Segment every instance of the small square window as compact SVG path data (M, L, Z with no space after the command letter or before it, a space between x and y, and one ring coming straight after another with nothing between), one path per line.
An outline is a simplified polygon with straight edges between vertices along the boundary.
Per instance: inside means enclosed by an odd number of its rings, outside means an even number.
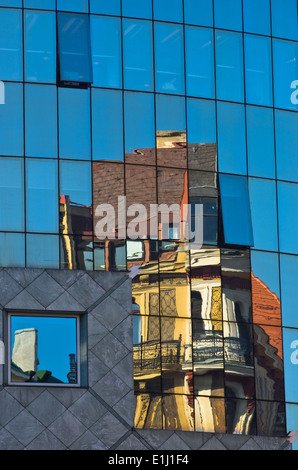
M78 386L82 385L82 377L81 357L85 355L81 348L81 333L85 315L59 314L29 313L8 313L8 385Z
M90 26L89 15L84 14L66 13L58 13L57 21L58 37L58 77L60 85L76 87L83 86L87 87L93 82L92 69L91 47L90 36Z

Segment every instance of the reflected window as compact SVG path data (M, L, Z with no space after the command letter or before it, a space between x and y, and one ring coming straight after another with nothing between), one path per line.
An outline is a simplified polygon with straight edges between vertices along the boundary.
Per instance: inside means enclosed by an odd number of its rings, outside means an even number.
M188 160L188 165L190 169L217 171L217 166L216 122L215 111L215 102L210 100L205 100L190 98L187 101L187 138Z
M156 89L157 92L184 94L185 92L184 75L184 57L183 34L183 26L167 23L160 23L156 22L154 28L155 50L155 67Z
M54 12L29 11L25 11L24 18L24 37L25 59L25 80L31 82L35 82L56 83L56 16Z
M221 203L224 238L225 244L251 246L254 244L248 190L248 182L246 177L220 174L219 179Z
M93 270L93 239L91 239L87 236L81 235L83 236L75 235L77 236L61 235L60 238L60 269L66 269L89 270Z
M90 39L90 31L89 16L80 14L58 13L58 38L59 76L61 84L67 84L73 86L81 84L89 85L93 82L92 75L91 50Z
M214 76L214 57L213 36L213 32L209 29L193 27L186 27L185 35L186 47L186 83L187 95L196 97L209 98L214 98L215 89ZM192 46L196 44L195 48Z
M91 15L90 21L91 23L91 39L92 55L93 77L93 86L113 88L121 88L122 84L122 77L121 42L121 24L120 19L95 15Z
M22 67L23 69L22 48L22 10L13 10L1 8L0 11L0 21L1 25L0 38L0 74L1 80L17 80L22 81L23 77ZM3 6L9 6L7 3Z
M153 91L153 51L152 28L152 22L141 20L135 20L123 19L123 49L124 83L124 88L143 91Z
M80 385L80 378L79 333L79 317L46 315L41 316L35 315L23 315L9 314L10 344L9 384L48 385Z
M216 83L217 97L218 99L227 100L238 102L244 102L244 84L243 61L243 41L242 34L232 32L220 31L216 31L215 39L216 59ZM224 7L226 4L220 0Z
M64 234L81 234L90 235L92 232L92 199L91 176L91 165L87 162L64 161L60 160L60 232Z
M162 166L186 168L187 164L186 124L185 109L185 99L179 96L157 95L156 98L156 136L157 158L157 164Z

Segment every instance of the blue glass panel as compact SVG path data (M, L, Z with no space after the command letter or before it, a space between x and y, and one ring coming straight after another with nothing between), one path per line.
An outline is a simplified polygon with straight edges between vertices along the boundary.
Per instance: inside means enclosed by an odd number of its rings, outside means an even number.
M58 34L59 56L59 60L60 80L68 82L92 83L92 67L91 52L89 15L78 14L60 13L58 15Z
M220 28L225 29L241 31L242 29L242 0L224 0L226 1L218 0L214 0L214 24L216 28Z
M121 56L121 22L119 18L104 17L91 15L91 37L92 53L93 75L93 86L103 87L120 88L122 87L122 74L121 65L122 61Z
M258 34L269 35L271 34L270 3L270 0L243 0L243 9L244 31L246 32Z
M138 18L151 19L152 17L152 0L122 0L122 15L127 17Z
M298 330L296 329L283 328L283 339L284 361L284 368L285 390L285 398L286 402L298 403L297 373L297 352Z
M6 82L4 86L5 98L5 105L0 104L0 154L3 155L22 156L24 154L23 133L23 84L11 83Z
M276 150L277 179L298 182L298 162L297 158L298 152L298 141L297 137L298 121L298 114L292 112L275 110Z
M56 0L24 0L24 8L40 9L47 10L55 10L56 8Z
M271 49L271 39L269 38L258 36L245 34L244 38L245 52L245 76L246 98L246 103L268 106L272 106L272 72Z
M277 251L278 247L277 220L276 195L276 185L275 181L258 178L249 178L249 191L251 210L252 222L254 238L254 245L255 249Z
M22 0L0 0L0 6L15 7L22 7Z
M209 29L193 27L186 27L185 34L185 42L186 48L185 52L186 64L186 94L189 96L194 96L206 98L214 98L215 90L214 63L214 54L213 31Z
M298 95L297 91L298 87L298 43L294 42L279 40L273 40L273 61L274 91L275 107L298 111Z
M215 102L208 100L202 100L194 98L189 98L187 101L187 126L188 162L189 168L217 171L216 119L216 115Z
M271 0L272 20L272 36L277 37L294 40L298 40L298 33L297 10L297 0Z
M1 157L0 160L0 231L24 231L24 174L23 159L19 158L5 157Z
M31 234L26 234L26 266L30 268L50 268L59 269L59 235Z
M183 0L153 0L154 19L156 20L172 22L183 23Z
M188 138L187 140L189 144L202 143L216 143L216 129L215 106L215 102L208 100L203 100L192 98L187 99L187 114L188 134Z
M90 0L90 13L104 14L109 15L121 15L120 0L109 0L109 3L105 0Z
M285 255L281 254L280 257L280 272L281 288L282 310L282 318L283 326L298 328L297 307L297 283L298 261L298 256Z
M88 2L88 0L57 0L57 10L69 11L74 12L79 12L88 13L89 9Z
M258 107L248 106L246 108L247 138L248 166L248 171L249 175L267 178L275 178L275 157L274 134L274 126L273 109Z
M93 89L92 92L92 143L93 159L114 160L123 161L123 116L122 93L121 91Z
M298 185L293 183L277 182L278 200L279 228L279 234L280 252L298 254L298 246L297 242L298 236L298 217L297 219L296 214L298 203Z
M246 154L245 116L245 111L244 106L238 104L219 102L217 103L218 141L218 159L219 171L228 173L232 173L245 175L247 173Z
M242 34L230 32L217 31L215 40L216 48L216 82L217 98L219 99L243 102L244 100L244 84L243 61L243 39Z
M183 94L185 93L184 74L184 57L183 34L183 30L182 26L178 25L162 23L155 23L155 30L154 34L155 40L155 65L156 91L161 92Z
M213 0L184 0L184 6L185 24L192 24L202 26L213 26Z
M57 160L43 159L26 159L26 230L30 232L59 233L58 214L58 169Z
M165 95L156 95L156 131L185 131L186 127L185 116L185 102L184 98Z
M124 73L124 87L127 89L131 89L145 91L153 91L153 53L152 30L152 22L141 20L127 20L123 19L123 51Z
M59 107L59 154L60 158L66 158L86 160L91 158L91 138L90 115L90 91L70 88L60 88L58 93Z
M138 152L135 151L142 148L141 153L146 156L147 163L149 163L150 155L155 147L155 128L154 105L154 94L126 92L124 96L125 128L125 154L131 155ZM150 163L154 164L154 160Z
M20 233L0 233L0 266L5 267L25 267L25 235Z
M70 198L70 202L78 205L82 205L88 207L92 204L91 185L91 166L89 162L69 161L60 160L60 178L59 182L60 186L60 195L67 196Z
M22 81L23 77L22 38L22 14L21 10L0 9L0 22L1 26L0 33L0 74L1 80L11 80Z
M54 12L28 11L24 15L24 32L25 66L25 81L35 82L56 83L56 15Z
M26 146L25 150L26 156L43 157L57 157L57 88L53 85L33 85L29 84L25 86L25 110L26 136L25 140Z
M278 253L272 253L263 251L259 251L251 250L251 269L252 273L266 285L270 291L280 298L280 287L279 264L279 257ZM268 314L268 322L270 322L270 318Z
M225 243L228 244L248 246L253 246L253 236L250 209L247 178L239 176L219 174L220 192Z

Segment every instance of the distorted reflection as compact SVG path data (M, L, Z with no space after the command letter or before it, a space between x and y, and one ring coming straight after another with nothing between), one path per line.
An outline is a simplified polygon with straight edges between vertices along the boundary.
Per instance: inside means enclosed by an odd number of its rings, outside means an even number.
M163 425L163 429L168 430L194 431L194 410L193 395L188 395L171 394L163 396L163 418L164 422Z
M11 316L11 352L10 381L13 383L23 382L65 384L70 383L74 384L78 383L77 350L77 319L73 317L66 318L50 316Z
M225 364L225 386L226 396L230 397L245 398L253 398L255 394L253 351L253 343L252 326L246 323L224 322L224 342Z
M286 436L286 425L285 404L283 403L271 401L265 401L261 400L256 402L256 406L257 426L258 435L269 436Z
M226 431L225 422L226 417L225 406L225 400L220 398L204 397L195 397L195 430L203 432L212 432L223 433Z
M193 233L195 230L196 219L195 212L195 205L199 204L203 205L203 237L204 243L213 244L217 244L218 238L218 199L217 178L216 173L196 171L189 171L189 201L191 205L191 228Z
M60 235L60 269L74 269L89 270L93 270L93 239L87 236L76 236Z
M163 429L162 408L162 398L160 395L148 394L144 393L136 395L136 406L134 424L136 428L143 429Z
M255 400L243 400L230 398L226 400L226 412L227 432L231 434L237 434L250 435L256 433L256 419Z
M222 249L221 252L222 289L223 297L223 319L229 321L240 323L245 322L251 322L251 279L250 256L249 250Z

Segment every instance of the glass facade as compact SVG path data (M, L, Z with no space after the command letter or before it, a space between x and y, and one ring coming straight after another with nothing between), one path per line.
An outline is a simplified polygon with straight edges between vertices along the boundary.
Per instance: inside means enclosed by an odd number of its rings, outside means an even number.
M296 387L298 326L295 311L296 286L298 278L298 222L295 216L298 205L297 127L298 95L298 28L296 0L137 0L0 0L0 78L5 88L5 104L0 104L0 267L133 271L134 377L136 400L135 427L141 428L281 436L298 426L292 415L298 403ZM191 227L196 226L195 205L202 205L203 245L196 248L189 243L170 213L167 233L164 237L164 222L150 210L152 205L181 208L185 203L191 210ZM146 208L147 217L136 216L138 207ZM126 207L120 205L125 195ZM155 227L154 237L148 234Z

